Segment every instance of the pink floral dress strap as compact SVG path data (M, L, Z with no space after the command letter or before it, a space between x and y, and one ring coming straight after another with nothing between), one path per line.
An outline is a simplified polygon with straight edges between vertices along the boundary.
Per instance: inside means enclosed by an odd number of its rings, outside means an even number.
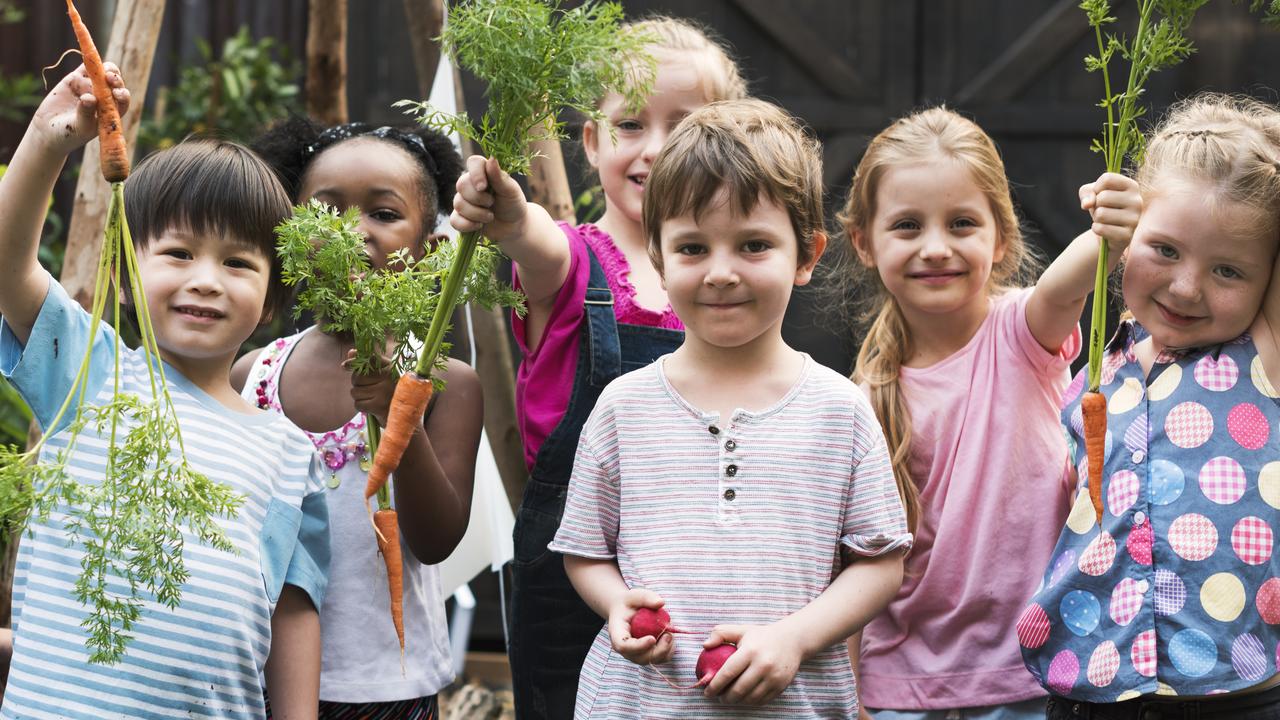
M338 488L341 481L339 472L348 462L358 461L361 470L367 472L372 463L368 451L366 428L366 419L363 413L358 413L354 418L335 430L319 433L303 430L316 447L316 457L331 471L326 483L330 489ZM258 407L284 414L279 398L279 379L286 361L303 336L314 329L314 326L289 337L277 339L266 346L256 359L250 371L250 381L253 385Z

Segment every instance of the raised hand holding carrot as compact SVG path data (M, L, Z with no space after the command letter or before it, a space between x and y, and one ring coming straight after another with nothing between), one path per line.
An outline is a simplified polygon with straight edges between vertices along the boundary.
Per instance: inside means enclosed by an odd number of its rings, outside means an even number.
M98 133L99 101L95 93L86 66L82 65L61 80L38 107L33 116L33 125L45 135L45 146L52 151L65 154L77 149ZM128 111L131 96L123 81L118 67L113 63L103 63L103 76L109 88L117 116Z
M1079 191L1082 210L1089 211L1093 220L1092 232L1098 236L1108 255L1117 260L1132 238L1142 206L1141 196L1134 181L1121 175L1107 172L1095 182L1082 186ZM1101 472L1103 466L1107 417L1106 399L1096 388L1091 388L1084 395L1081 408L1086 440L1089 473L1088 490L1097 521L1101 523L1103 511ZM1106 298L1095 288L1095 298ZM1108 263L1107 275L1115 262Z

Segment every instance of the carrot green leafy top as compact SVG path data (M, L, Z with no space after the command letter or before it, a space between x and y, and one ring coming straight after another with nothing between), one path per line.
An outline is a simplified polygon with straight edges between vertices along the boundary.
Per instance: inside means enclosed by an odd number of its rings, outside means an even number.
M484 155L496 158L504 169L513 173L527 173L533 157L527 148L531 139L564 137L563 124L556 117L562 109L575 110L597 120L603 120L596 104L608 92L622 93L630 106L639 106L651 90L655 64L644 48L651 38L622 26L623 12L619 4L587 2L572 10L561 9L559 0L474 0L452 6L441 40L445 53L487 83L488 109L476 124L464 114L448 115L424 103L408 101L397 103L423 122L474 140Z

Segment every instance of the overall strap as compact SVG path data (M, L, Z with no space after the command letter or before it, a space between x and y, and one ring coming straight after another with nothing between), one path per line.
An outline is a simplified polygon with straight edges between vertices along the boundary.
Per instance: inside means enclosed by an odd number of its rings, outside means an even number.
M572 470L580 433L604 387L622 372L622 359L618 325L614 313L613 297L604 272L595 255L587 246L590 274L584 305L585 316L582 326L572 390L564 414L540 446L531 473L533 479L562 485L567 483Z
M589 245L586 247L590 268L589 278L584 304L586 318L585 335L588 366L587 380L592 387L601 389L621 374L621 352L614 306L614 298L603 269Z

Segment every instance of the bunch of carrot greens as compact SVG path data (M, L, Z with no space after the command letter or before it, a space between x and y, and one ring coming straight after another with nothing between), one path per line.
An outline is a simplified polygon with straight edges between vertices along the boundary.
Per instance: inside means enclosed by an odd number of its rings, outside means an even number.
M121 121L101 59L71 0L66 2L97 101L102 170L112 193L94 288L91 327L99 327L111 298L114 330L113 396L106 404L90 404L86 396L93 342L87 347L71 389L38 442L25 452L16 446L0 447L0 515L4 526L19 526L33 517L47 519L56 508L67 515L63 521L72 541L83 546L82 571L75 584L74 596L93 611L83 620L91 663L115 663L121 658L144 606L143 590L169 608L177 608L188 575L183 560L184 533L220 551L235 552L216 518L232 516L245 499L193 469L188 462L138 270L138 262L124 214L123 182L130 170ZM121 390L121 288L130 291L151 385L150 400ZM79 483L67 473L67 466L84 431L109 439L104 475L100 484ZM66 427L66 446L54 451L48 439ZM128 286L121 285L123 271Z
M1147 81L1152 73L1177 65L1196 50L1186 34L1196 12L1209 0L1138 0L1138 25L1131 38L1103 32L1104 27L1115 22L1109 0L1085 0L1079 4L1095 34L1099 54L1086 57L1086 68L1091 72L1099 72L1103 78L1104 96L1099 105L1107 113L1101 137L1094 140L1092 149L1103 155L1107 172L1121 173L1128 159L1135 165L1140 164L1145 144L1137 123L1147 110L1140 102ZM1105 334L1109 256L1107 243L1100 238L1089 342L1088 385L1082 399L1082 412L1088 464L1090 498L1099 524L1103 514L1101 491L1106 429L1106 400L1099 391ZM1127 82L1122 92L1113 88L1110 72L1111 63L1117 54L1129 63ZM1255 10L1265 0L1253 0Z
M402 101L398 104L421 123L474 140L484 155L495 158L508 173L527 173L535 156L528 149L531 141L566 137L558 114L567 108L604 123L596 104L609 91L622 94L631 106L638 106L651 89L655 63L644 51L650 38L623 28L624 13L619 5L588 0L574 9L562 9L559 0L474 0L452 7L441 41L443 52L488 84L488 109L476 124L464 114L445 114L422 102ZM446 345L444 339L454 308L462 301L485 298L508 304L513 300L503 292L492 293L493 271L499 252L478 233L462 233L456 242L442 242L426 260L440 287L429 318L412 370L401 373L382 437L369 439L376 449L365 493L367 500L377 495L379 508L373 515L377 540L387 566L393 619L403 652L398 521L385 488L390 474L397 466L440 378L432 375L444 366Z

